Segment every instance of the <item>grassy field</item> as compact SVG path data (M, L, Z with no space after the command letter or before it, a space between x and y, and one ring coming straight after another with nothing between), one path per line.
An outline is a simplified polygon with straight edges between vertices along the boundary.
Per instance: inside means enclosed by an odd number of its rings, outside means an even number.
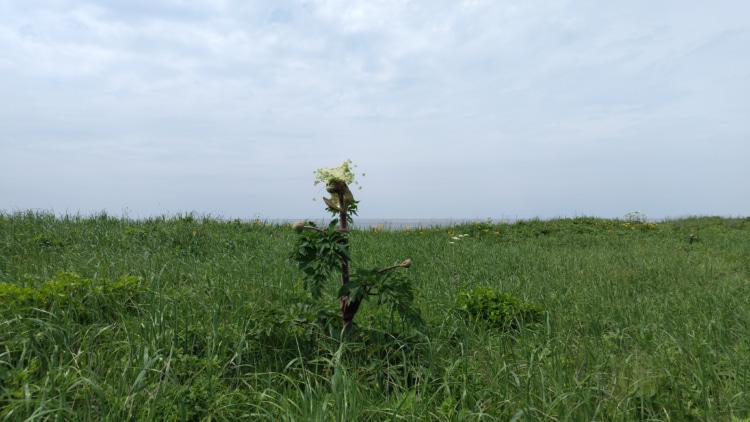
M750 412L750 218L687 218L656 223L588 218L522 221L512 224L479 223L445 228L374 229L354 231L350 237L354 265L368 268L396 264L409 257L415 264L406 272L417 290L416 300L426 324L418 330L405 325L387 309L366 301L356 318L358 325L347 340L339 341L336 298L337 282L332 279L329 297L314 303L300 285L301 275L289 256L296 235L290 227L254 222L224 221L190 215L134 221L105 215L56 217L43 213L0 214L0 420L189 420L378 421L382 420L619 421L647 420L748 421ZM486 286L541 305L546 311L541 322L520 321L517 329L500 329L470 316L456 305L460 296L478 286Z

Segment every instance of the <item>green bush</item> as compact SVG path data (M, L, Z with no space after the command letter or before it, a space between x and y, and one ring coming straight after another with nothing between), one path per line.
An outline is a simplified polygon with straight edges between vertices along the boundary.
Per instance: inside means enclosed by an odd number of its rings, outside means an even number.
M0 303L9 308L17 309L17 308L40 307L44 307L45 299L44 294L37 289L35 289L25 286L19 286L15 284L5 283L0 283Z
M459 293L457 304L458 308L467 313L476 322L504 331L517 330L521 323L538 323L544 321L545 310L541 305L518 298L506 293L491 288L479 286L471 291Z

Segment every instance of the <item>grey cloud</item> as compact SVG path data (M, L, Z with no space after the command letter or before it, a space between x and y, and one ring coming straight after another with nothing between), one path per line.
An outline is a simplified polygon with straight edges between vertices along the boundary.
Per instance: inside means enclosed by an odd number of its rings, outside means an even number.
M348 1L312 2L54 2L44 5L6 1L0 11L0 72L4 101L0 106L0 190L10 205L130 209L145 214L191 208L236 215L263 213L273 218L290 211L269 204L297 206L306 216L320 208L309 202L312 169L351 157L368 173L365 214L387 217L394 198L407 205L397 217L484 217L504 212L521 217L564 215L580 211L620 216L641 200L665 213L701 211L683 197L693 188L731 213L748 206L747 198L728 197L730 191L746 189L747 172L736 157L747 156L747 92L750 64L744 48L750 41L744 3L732 2L733 10L710 5L639 1L615 3ZM5 180L34 161L43 174L12 186ZM74 190L67 199L51 193L78 184L97 193L99 199ZM683 175L683 165L704 159L706 171ZM394 195L392 186L408 179L412 190ZM273 196L280 191L299 196L298 201ZM105 174L110 176L83 181L87 174ZM106 194L109 189L123 192L122 197ZM724 149L728 157L707 152Z

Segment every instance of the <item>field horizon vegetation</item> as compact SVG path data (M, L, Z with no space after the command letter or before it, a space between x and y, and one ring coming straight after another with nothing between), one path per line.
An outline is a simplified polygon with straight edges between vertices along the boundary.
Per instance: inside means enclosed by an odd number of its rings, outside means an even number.
M490 221L444 227L361 228L350 231L351 253L363 268L411 259L414 264L403 273L412 284L424 324L415 327L373 300L363 302L351 334L342 337L335 278L328 293L316 301L301 286L302 275L290 256L296 240L291 226L260 221L223 220L191 214L135 220L107 215L59 216L43 212L0 213L0 420L222 421L245 420L320 421L478 420L487 421L622 421L645 420L692 421L750 421L750 217L689 217L653 222L634 215L619 220L584 217L494 223Z

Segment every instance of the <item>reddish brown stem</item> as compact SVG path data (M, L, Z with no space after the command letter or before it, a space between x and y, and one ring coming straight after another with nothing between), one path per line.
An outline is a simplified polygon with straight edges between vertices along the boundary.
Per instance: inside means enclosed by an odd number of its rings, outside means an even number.
M360 304L360 300L354 301L348 304L348 295L346 295L341 298L342 321L344 330L349 331L353 326L353 319L359 308ZM345 232L348 231L347 224L347 215L348 203L346 202L345 193L341 191L337 193L339 199L340 209L340 224L341 230ZM342 281L342 285L347 284L350 280L349 260L345 258L344 259L341 265ZM348 244L346 246L348 250Z

